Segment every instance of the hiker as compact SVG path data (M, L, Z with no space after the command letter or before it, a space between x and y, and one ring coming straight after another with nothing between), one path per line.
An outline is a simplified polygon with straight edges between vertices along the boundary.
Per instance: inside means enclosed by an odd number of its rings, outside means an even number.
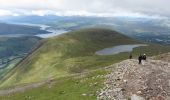
M146 54L143 54L143 55L142 59L145 60L146 60Z
M129 57L129 59L132 59L132 54L130 54Z
M142 56L141 54L138 58L139 62L140 65L142 62Z

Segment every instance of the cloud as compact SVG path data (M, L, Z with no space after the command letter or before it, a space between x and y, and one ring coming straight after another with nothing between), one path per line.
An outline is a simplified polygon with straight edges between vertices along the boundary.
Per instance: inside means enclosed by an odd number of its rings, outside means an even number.
M69 16L73 15L88 16L139 16L166 16L170 17L170 1L166 0L0 0L0 16L13 15L39 15L41 16L50 14L61 15Z
M0 16L4 16L13 15L10 11L6 10L0 10Z

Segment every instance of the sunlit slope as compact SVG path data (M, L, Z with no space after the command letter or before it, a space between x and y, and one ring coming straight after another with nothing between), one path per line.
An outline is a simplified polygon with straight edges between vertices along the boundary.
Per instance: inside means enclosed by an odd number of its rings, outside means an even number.
M1 87L29 83L45 80L52 78L58 78L64 76L68 76L72 75L76 73L80 73L86 71L96 69L128 58L129 53L122 53L117 55L105 56L101 56L95 55L96 51L104 48L116 45L127 44L135 44L140 42L137 42L132 39L120 34L120 33L111 30L105 29L84 29L82 30L76 31L64 34L61 35L53 38L47 39L42 41L41 46L31 54L25 59L9 73L8 74L2 81ZM137 48L134 51L134 55L138 55L141 50L150 53L150 55L152 55L160 53L167 52L170 48L162 46L161 47L153 45L154 46L152 46Z

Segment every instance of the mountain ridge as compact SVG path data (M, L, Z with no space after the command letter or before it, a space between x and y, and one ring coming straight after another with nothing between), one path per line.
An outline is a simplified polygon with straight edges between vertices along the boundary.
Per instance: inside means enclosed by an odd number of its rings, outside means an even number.
M170 63L166 60L170 60L170 53L165 53L167 54L164 54L149 58L145 61L144 60L142 65L139 65L137 60L134 59L130 60L126 60L116 64L109 66L107 70L111 70L109 74L106 75L106 81L104 82L105 86L99 94L98 92L98 100L109 99L113 99L117 100L122 99L141 100L169 100L170 98L170 96L169 91L170 93L169 83ZM163 58L160 56L164 56L164 58Z
M24 74L28 71L26 70L31 70L31 68L39 68L37 67L29 67L33 62L34 66L40 66L40 69L36 69L32 70L35 73L39 72L37 71L43 70L42 73L49 70L44 70L44 68L48 68L49 67L44 67L43 69L43 66L50 66L50 62L52 64L54 63L55 64L51 66L56 66L56 65L58 61L59 67L60 65L60 64L64 64L68 63L68 64L72 63L74 65L71 65L72 66L76 65L74 63L76 62L73 60L78 60L79 58L83 60L84 59L90 58L91 54L93 57L94 55L93 60L95 56L95 60L96 58L94 52L100 49L101 48L111 46L118 44L124 44L123 41L127 41L126 42L125 44L130 43L134 43L136 42L129 38L114 31L105 29L83 29L81 30L75 31L61 35L59 35L59 36L41 41L41 46L38 47L37 50L36 50L17 66L20 66L22 67L19 68L17 67L19 71L20 70L19 74ZM62 73L61 74L61 76L64 72L65 74L69 73L63 70L68 70L66 69L59 68L56 70L60 70L58 74ZM37 77L37 79L46 77L52 77L50 76L50 70L47 75ZM77 68L75 69L73 66L73 70L69 68L69 70L74 72L76 70L78 70L75 72L79 72L82 69ZM57 69L53 68L51 69L51 73L52 72ZM28 60L31 59L32 63ZM31 72L30 75L35 75L33 73L31 74ZM38 55L42 56L40 57L36 56ZM57 73L55 72L54 72L53 75ZM38 61L39 58L41 62ZM45 63L43 65L40 63ZM26 66L24 68L22 65ZM69 67L69 65L64 65ZM18 76L18 78L20 77L22 76ZM32 59L32 57L33 57L35 58ZM28 78L29 76L29 75L27 76ZM116 40L119 39L121 40ZM86 58L81 58L84 57ZM62 62L64 63L59 63ZM26 63L31 63L29 64ZM67 67L62 67L65 68Z

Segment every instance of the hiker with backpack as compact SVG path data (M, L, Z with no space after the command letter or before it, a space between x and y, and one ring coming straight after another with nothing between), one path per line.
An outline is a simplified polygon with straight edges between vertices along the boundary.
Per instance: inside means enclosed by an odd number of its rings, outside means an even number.
M142 64L142 60L145 60L146 62L146 57L147 59L146 54L141 55L141 53L139 57L138 56L139 64ZM144 64L144 63L143 62L143 64Z
M143 54L143 60L146 60L146 54Z
M139 55L138 59L140 65L142 62L142 55L140 53L140 57Z

